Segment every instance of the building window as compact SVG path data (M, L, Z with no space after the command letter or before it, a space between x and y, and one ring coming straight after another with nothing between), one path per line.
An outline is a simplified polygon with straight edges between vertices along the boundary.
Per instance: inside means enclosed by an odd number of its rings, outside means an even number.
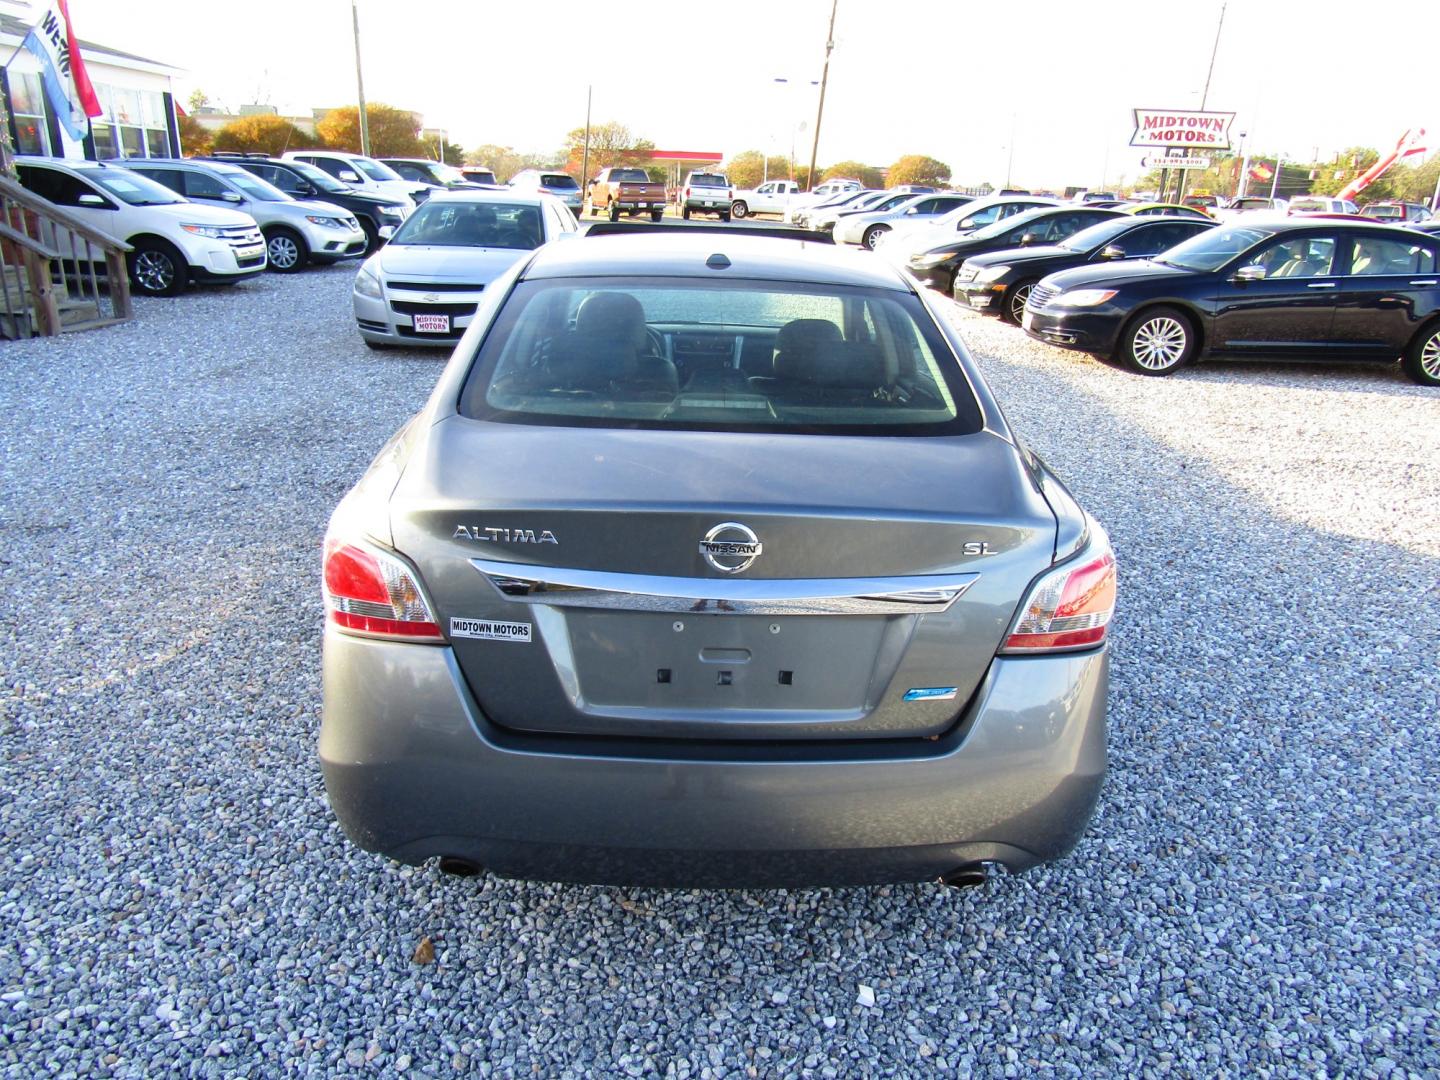
M104 111L103 117L97 118L92 125L97 157L103 159L110 157L148 157L167 156L171 155L163 94L157 92L129 89L97 84L96 89Z
M12 70L9 75L10 97L16 132L16 151L21 154L48 156L51 152L49 134L45 117L45 109L41 79L38 73L18 72Z

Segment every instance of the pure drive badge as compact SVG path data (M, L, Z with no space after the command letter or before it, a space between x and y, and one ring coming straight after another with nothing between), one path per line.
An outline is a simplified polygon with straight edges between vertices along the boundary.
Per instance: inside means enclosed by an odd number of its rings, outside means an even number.
M502 622L452 617L450 621L450 633L452 637L528 643L532 642L532 624L520 622Z

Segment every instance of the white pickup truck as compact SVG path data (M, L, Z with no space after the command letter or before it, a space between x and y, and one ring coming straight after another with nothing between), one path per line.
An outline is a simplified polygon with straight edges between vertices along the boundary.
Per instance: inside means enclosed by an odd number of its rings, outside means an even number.
M800 194L800 188L796 182L788 180L777 180L763 183L754 189L736 191L731 213L736 219L758 214L776 214L783 215L788 207Z
M796 211L809 206L817 205L834 195L843 192L859 191L864 186L857 180L836 178L824 181L809 193L792 197L785 209L784 214L785 221L789 223L794 221Z

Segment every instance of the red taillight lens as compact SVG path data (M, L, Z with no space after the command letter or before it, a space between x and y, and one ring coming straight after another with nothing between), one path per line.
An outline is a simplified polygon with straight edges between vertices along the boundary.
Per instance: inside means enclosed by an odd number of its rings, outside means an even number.
M324 556L324 592L329 619L340 629L355 635L439 642L443 640L439 627L411 571L405 564L370 547L327 538Z
M690 188L686 187L684 190L684 197L688 198L690 195Z
M1112 553L1107 549L1100 556L1062 567L1047 575L1034 585L1001 651L1026 653L1070 650L1093 647L1104 641L1116 602L1116 569Z

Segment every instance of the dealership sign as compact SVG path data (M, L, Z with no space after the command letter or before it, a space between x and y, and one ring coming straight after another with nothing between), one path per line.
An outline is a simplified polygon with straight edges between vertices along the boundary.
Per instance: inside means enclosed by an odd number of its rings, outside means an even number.
M1134 109L1133 114L1135 127L1130 146L1181 147L1188 149L1228 149L1230 145L1229 131L1235 116L1234 112L1193 112L1152 109Z

